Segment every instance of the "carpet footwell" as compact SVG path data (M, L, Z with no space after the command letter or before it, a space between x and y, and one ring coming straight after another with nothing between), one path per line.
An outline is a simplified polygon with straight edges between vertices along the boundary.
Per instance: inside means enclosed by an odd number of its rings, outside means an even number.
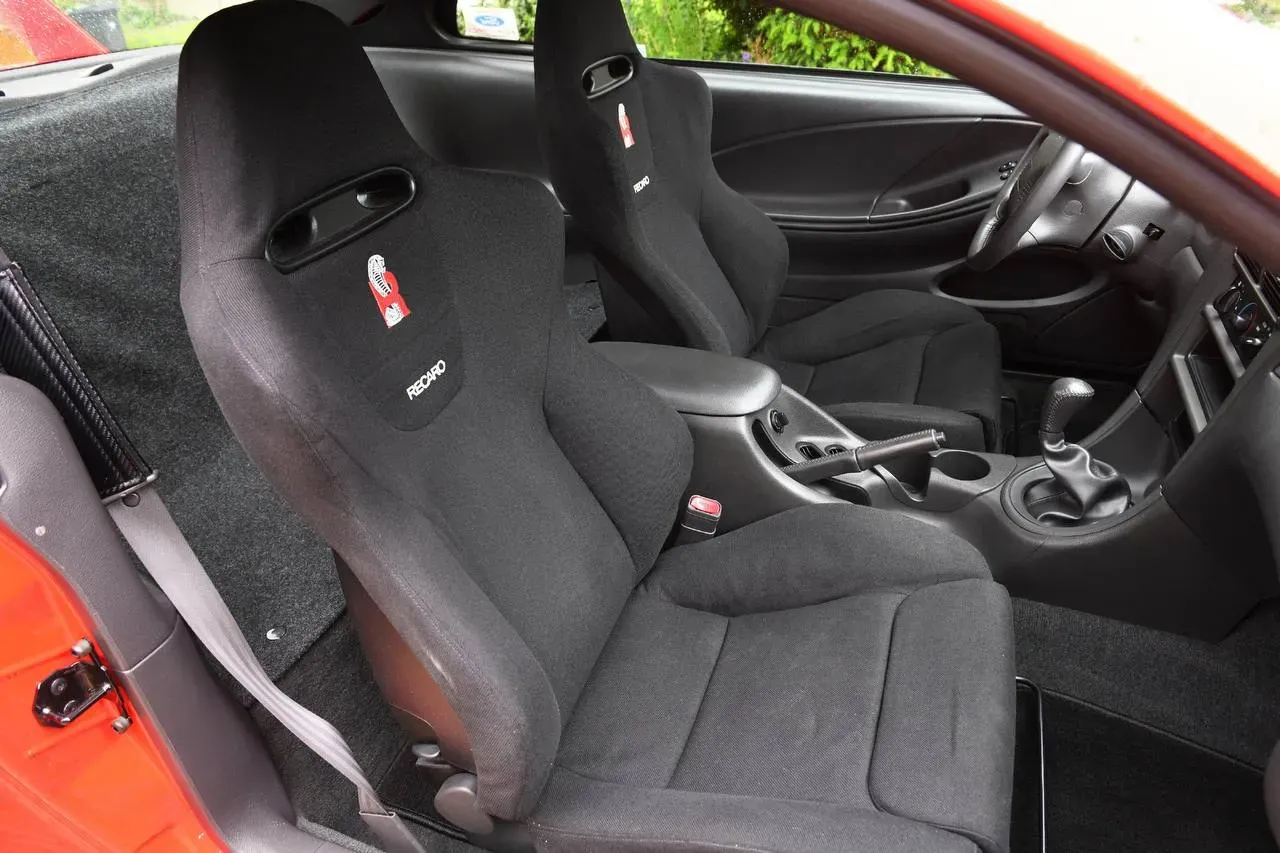
M1106 708L1261 769L1280 736L1280 604L1272 601L1257 608L1226 639L1210 643L1081 612L1015 598L1014 609L1019 673L1046 690Z
M1276 853L1263 806L1261 772L1232 759L1090 705L1046 692L1044 696L1048 849L1056 853L1203 853L1210 851Z

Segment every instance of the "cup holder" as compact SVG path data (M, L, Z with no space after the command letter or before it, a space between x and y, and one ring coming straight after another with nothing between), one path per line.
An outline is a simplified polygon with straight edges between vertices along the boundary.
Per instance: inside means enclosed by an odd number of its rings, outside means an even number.
M961 450L943 450L933 455L933 468L939 472L953 479L961 481L974 481L982 479L990 474L992 465L984 458L976 454Z

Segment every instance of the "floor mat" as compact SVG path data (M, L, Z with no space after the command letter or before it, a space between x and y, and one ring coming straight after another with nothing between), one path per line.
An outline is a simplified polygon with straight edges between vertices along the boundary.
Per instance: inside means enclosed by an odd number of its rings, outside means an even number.
M1274 853L1277 849L1267 825L1263 801L1261 772L1236 761L1084 703L1045 692L1044 697L1048 847L1054 853L1198 853L1217 851Z
M1101 706L1261 769L1280 735L1280 602L1271 602L1258 607L1225 640L1210 643L1060 607L1015 598L1014 607L1019 673L1037 683L1041 688Z

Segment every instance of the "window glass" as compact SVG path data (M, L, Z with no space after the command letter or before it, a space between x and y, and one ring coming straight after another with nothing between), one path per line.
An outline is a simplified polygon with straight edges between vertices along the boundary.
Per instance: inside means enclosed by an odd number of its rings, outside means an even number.
M946 76L940 70L888 46L759 0L622 0L634 36L644 55L657 58L773 64L816 68L938 76ZM532 42L536 0L485 0L481 3L459 0L457 20L460 36Z
M216 11L243 0L6 0L0 3L0 69L75 58L125 50L183 43L199 21Z

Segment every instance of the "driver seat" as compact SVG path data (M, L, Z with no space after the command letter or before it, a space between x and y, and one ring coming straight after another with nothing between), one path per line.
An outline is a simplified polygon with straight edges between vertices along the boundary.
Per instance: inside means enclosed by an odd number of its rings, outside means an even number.
M784 381L865 438L880 439L928 427L944 429L953 448L998 451L1001 365L998 333L976 310L953 300L920 291L878 290L850 298L782 327L767 326L788 272L788 247L782 232L767 216L720 180L711 158L711 97L703 78L692 71L645 60L638 51L618 0L543 0L537 7L535 50L537 111L544 154L556 192L602 263L601 289L613 338L671 343L760 360L777 369ZM622 83L588 99L583 73L599 62L622 57L633 71Z

